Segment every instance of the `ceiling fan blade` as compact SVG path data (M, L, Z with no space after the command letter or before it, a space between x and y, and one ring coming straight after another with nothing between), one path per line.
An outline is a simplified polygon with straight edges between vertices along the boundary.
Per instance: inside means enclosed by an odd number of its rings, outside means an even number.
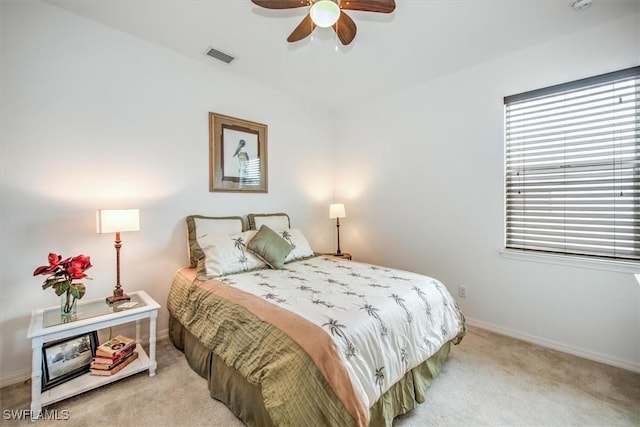
M303 7L310 5L310 0L252 0L253 3L261 7L269 9L285 9Z
M287 39L288 42L295 42L301 40L310 35L312 31L316 28L316 24L312 20L310 14L308 13L298 26L294 29Z
M357 29L354 21L342 10L340 16L336 23L333 27L338 37L343 45L347 45L351 43L355 37Z
M396 6L394 0L341 0L339 3L341 9L348 10L366 11L371 12L386 13L390 13L394 11Z

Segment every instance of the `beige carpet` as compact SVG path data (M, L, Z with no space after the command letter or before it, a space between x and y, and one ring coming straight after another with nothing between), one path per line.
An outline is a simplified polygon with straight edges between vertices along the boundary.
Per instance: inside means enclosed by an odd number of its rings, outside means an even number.
M543 348L476 328L471 328L461 344L452 348L452 352L441 373L428 392L427 401L411 413L396 420L394 425L404 427L451 426L640 426L640 375ZM68 411L69 420L40 421L35 425L82 426L243 426L223 405L209 397L206 381L191 371L180 351L176 350L167 339L158 343L158 374L152 378L143 373L48 407L48 411ZM0 389L0 403L3 425L33 425L28 422L7 420L7 410L28 410L30 402L30 384L19 384Z

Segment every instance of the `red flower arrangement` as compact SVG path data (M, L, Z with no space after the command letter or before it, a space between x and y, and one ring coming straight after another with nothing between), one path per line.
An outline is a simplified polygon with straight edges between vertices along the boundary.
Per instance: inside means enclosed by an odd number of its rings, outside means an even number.
M49 265L40 266L35 269L33 275L49 275L42 286L43 290L52 286L57 296L61 296L66 292L67 296L63 311L69 314L72 310L72 306L76 299L81 299L84 295L86 291L85 287L83 283L73 283L73 280L89 278L85 271L92 267L90 257L82 254L64 259L59 255L51 252L48 256Z

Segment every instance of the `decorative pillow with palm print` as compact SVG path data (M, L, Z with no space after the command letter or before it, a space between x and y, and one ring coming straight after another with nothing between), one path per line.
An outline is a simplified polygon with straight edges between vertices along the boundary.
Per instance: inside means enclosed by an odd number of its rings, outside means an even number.
M243 220L240 216L220 217L210 217L199 215L191 215L186 218L188 232L190 267L193 268L197 267L198 260L204 257L202 249L200 245L200 241L204 236L221 235L225 236L243 232Z
M227 236L206 236L199 240L200 245L204 253L204 258L198 261L198 278L202 280L209 278L224 276L230 274L237 273L266 268L266 264L260 259L246 249L246 245L254 236L257 232L253 230Z
M298 229L289 229L287 230L278 231L278 234L284 238L292 247L292 249L285 259L285 263L308 258L314 256L314 253L302 232Z

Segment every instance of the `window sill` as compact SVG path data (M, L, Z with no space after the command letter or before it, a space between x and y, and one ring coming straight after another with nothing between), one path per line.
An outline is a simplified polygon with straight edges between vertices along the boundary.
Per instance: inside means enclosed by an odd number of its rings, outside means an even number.
M636 274L640 273L640 263L628 261L621 261L597 259L575 256L546 254L504 249L499 251L501 257L508 259L513 259L534 262L538 262L582 268L588 268L593 269Z

